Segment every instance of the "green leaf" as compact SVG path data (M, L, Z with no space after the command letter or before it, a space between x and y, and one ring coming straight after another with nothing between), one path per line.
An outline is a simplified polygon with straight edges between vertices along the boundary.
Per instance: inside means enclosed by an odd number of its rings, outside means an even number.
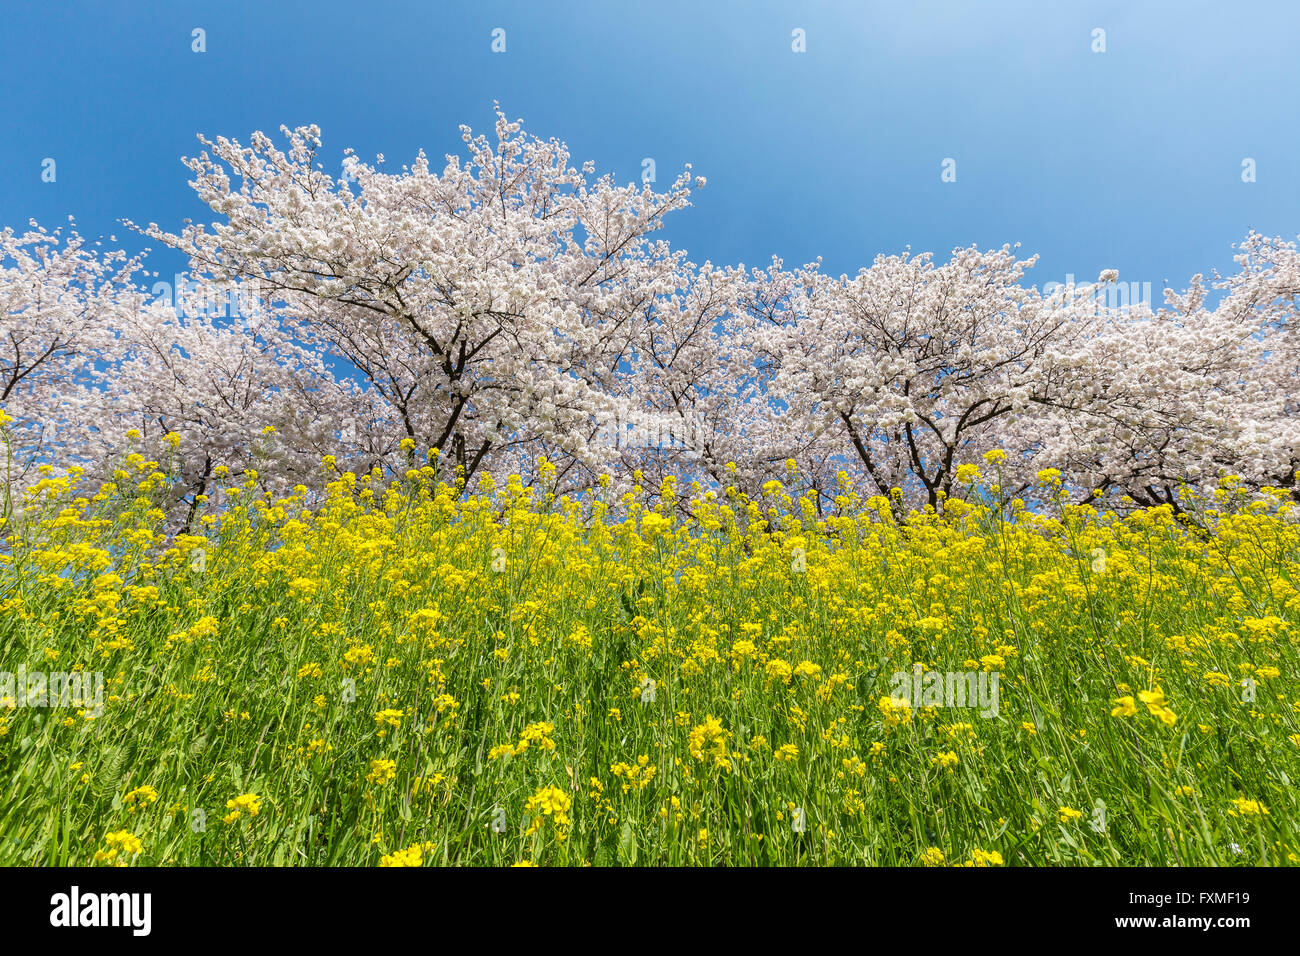
M634 832L630 821L625 821L621 830L618 848L619 862L625 865L635 865L637 858L637 844Z

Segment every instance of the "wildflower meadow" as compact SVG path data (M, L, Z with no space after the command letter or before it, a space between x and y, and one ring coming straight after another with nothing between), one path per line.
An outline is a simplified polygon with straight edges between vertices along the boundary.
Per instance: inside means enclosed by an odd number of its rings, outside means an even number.
M343 471L328 457L311 483L275 496L251 469L240 481L217 467L218 488L188 533L168 534L163 522L178 438L128 452L104 485L88 488L77 470L45 476L7 506L8 545L0 572L0 649L28 674L0 718L0 762L7 796L0 819L0 860L7 864L222 865L1215 865L1296 863L1300 714L1295 625L1300 524L1287 493L1248 496L1228 482L1210 498L1123 513L1067 499L1057 472L1038 476L1045 506L1031 511L1000 489L1001 454L962 470L969 497L895 521L889 500L865 494L843 474L830 506L820 509L794 464L754 495L663 479L652 505L640 480L623 495L556 496L546 460L534 481L457 478L415 461L401 478ZM102 689L53 707L24 706L35 674L102 672ZM955 701L943 674L970 691Z

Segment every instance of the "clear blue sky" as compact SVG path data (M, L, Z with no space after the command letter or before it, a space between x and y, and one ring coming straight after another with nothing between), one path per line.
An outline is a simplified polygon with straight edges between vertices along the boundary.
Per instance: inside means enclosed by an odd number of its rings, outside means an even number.
M197 152L196 132L246 139L250 131L317 122L331 163L350 145L366 160L381 152L396 169L422 147L434 159L460 148L458 123L489 132L494 98L538 135L564 139L575 155L624 180L639 179L643 157L655 158L661 187L688 160L710 183L667 233L695 259L763 266L774 253L793 266L823 255L828 270L853 272L879 253L1013 242L1042 255L1031 281L1093 280L1102 267L1120 268L1122 280L1182 286L1193 272L1231 268L1231 245L1252 229L1293 238L1300 232L1300 80L1296 57L1300 3L1096 2L653 2L218 2L6 2L0 20L0 225L22 226L31 216L52 227L75 213L83 233L140 246L116 221L123 217L176 229L184 217L209 217L192 193L179 157ZM154 265L166 274L182 265L174 255L155 252ZM491 30L506 29L506 53L491 52ZM941 162L956 159L957 182L941 183ZM191 52L191 30L205 29L207 52ZM40 181L45 157L57 161L57 182ZM793 29L805 30L807 53L791 52ZM1245 157L1257 161L1257 182L1240 179ZM1106 53L1090 49L1098 26L1106 31Z

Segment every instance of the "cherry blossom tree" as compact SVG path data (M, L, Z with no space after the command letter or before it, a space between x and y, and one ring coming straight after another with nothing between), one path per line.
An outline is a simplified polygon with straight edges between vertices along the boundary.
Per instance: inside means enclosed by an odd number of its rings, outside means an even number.
M113 387L107 391L101 457L126 446L126 432L133 431L145 447L156 447L170 434L179 438L171 455L174 469L173 499L192 515L196 497L212 492L219 466L236 477L254 473L264 488L281 490L318 472L323 455L340 453L343 411L358 408L358 389L350 378L334 376L315 352L289 340L273 315L252 313L229 322L156 303L135 315L123 338L131 347L113 370Z
M864 473L874 494L892 497L900 518L913 503L934 505L953 493L957 467L996 447L1009 450L1009 467L1029 467L1034 449L1022 424L1045 409L1069 406L1083 374L1074 356L1087 339L1094 321L1083 304L1084 290L1047 297L1020 282L1034 259L1018 260L1009 246L998 250L957 249L947 263L936 265L931 255L881 256L854 277L826 277L815 263L788 277L777 268L759 277L759 290L754 294L747 346L756 367L768 369L772 392L803 416L804 456L819 456L819 461L849 461Z
M1014 249L958 248L941 264L931 254L880 256L855 275L828 276L817 261L795 269L698 264L654 234L703 182L686 168L664 192L575 168L563 143L530 136L498 110L492 138L461 130L465 152L436 170L423 153L396 173L346 153L343 178L323 171L318 128L284 129L286 148L255 132L248 146L220 137L189 161L194 188L218 219L170 233L153 223L140 231L188 254L197 283L172 299L151 297L140 284L144 260L38 227L0 232L0 405L13 419L14 483L27 483L40 465L79 465L102 478L128 449L174 445L172 503L184 519L213 487L218 466L256 479L267 490L305 480L328 454L353 471L401 473L428 448L467 481L477 473L541 475L557 493L604 489L607 471L652 493L669 475L757 495L773 480L796 479L825 510L852 480L889 499L896 518L967 492L962 470L1000 449L996 476L1004 491L1030 498L1042 469L1060 469L1075 498L1180 507L1180 489L1238 475L1249 488L1296 488L1300 456L1300 259L1294 243L1250 234L1238 249L1237 273L1167 291L1164 306L1106 304L1099 292L1118 275L1110 269L1096 283L1041 291L1025 279L1036 258L1018 258ZM189 297L240 302L233 317L192 309Z
M0 314L6 355L0 367L0 405L10 418L11 483L18 488L31 482L42 465L59 470L78 465L92 482L107 480L128 450L137 449L156 461L165 451L175 479L170 486L174 505L193 506L196 497L209 491L218 462L235 474L260 469L269 485L282 485L318 468L321 456L337 450L339 409L355 407L355 384L330 374L317 354L289 340L272 316L262 313L222 323L175 302L155 298L136 281L144 276L142 258L99 249L72 230L65 236L34 226L28 233L0 232Z
M1300 422L1297 417L1296 307L1300 276L1294 244L1250 234L1236 258L1241 271L1212 285L1223 294L1216 305L1209 304L1210 288L1199 274L1182 293L1166 290L1166 306L1154 312L1145 306L1109 314L1087 343L1081 361L1090 374L1081 383L1082 397L1067 414L1049 414L1038 425L1042 440L1039 457L1066 472L1091 497L1113 490L1144 506L1167 504L1178 510L1181 486L1213 487L1223 475L1234 474L1256 488L1268 485L1295 488L1295 473L1300 464Z
M123 331L145 296L133 286L132 277L142 269L141 261L118 251L103 252L78 234L71 220L67 231L46 229L32 222L29 230L20 234L9 228L0 233L0 406L14 420L9 429L13 455L11 480L21 485L39 465L86 464L105 424L104 389L107 368L121 351Z
M498 110L493 141L461 128L468 159L451 156L437 172L422 153L398 174L346 157L347 176L336 182L315 159L321 142L316 126L286 130L286 151L258 132L247 147L230 140L203 141L208 150L189 162L197 193L224 221L168 234L152 224L145 232L189 254L195 273L214 283L249 283L273 309L292 338L354 368L386 412L374 426L383 434L382 445L396 447L406 438L422 448L436 448L470 477L481 467L533 458L543 451L592 464L601 451L590 443L602 415L614 412L620 389L612 383L643 336L656 302L682 288L682 257L651 237L668 213L688 205L692 178L688 168L662 194L648 186L617 186L609 176L593 180L591 163L575 170L563 143L530 137Z
M1181 296L1170 291L1166 308L1107 305L1103 285L1118 277L1112 270L1094 283L1041 292L1022 281L1034 259L1017 260L1009 247L989 252L958 248L947 263L936 266L931 255L879 257L855 277L826 277L815 263L790 273L780 266L754 274L738 320L744 328L732 341L769 400L757 404L782 448L767 460L789 453L819 488L835 489L831 474L837 467L862 476L873 493L892 497L895 516L962 492L956 471L962 464L982 465L985 453L1000 448L999 479L1010 494L1033 496L1037 472L1053 467L1064 472L1075 498L1088 501L1114 491L1141 505L1178 504L1179 487L1211 485L1230 472L1257 487L1267 484L1294 488L1297 459L1297 401L1296 298L1300 275L1294 245L1252 235L1242 246L1240 274L1216 283L1225 295L1211 308L1201 276ZM770 397L777 396L784 412L775 415Z

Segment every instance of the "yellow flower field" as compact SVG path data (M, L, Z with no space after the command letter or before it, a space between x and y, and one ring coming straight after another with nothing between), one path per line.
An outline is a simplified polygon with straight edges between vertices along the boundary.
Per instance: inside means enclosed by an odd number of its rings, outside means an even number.
M1064 503L1047 473L1041 510L999 498L995 477L966 469L967 499L896 524L886 499L859 497L845 479L834 507L819 514L794 473L756 498L667 483L613 500L572 501L539 485L444 482L427 466L395 482L323 468L319 487L275 498L252 476L226 484L188 534L164 534L165 468L134 454L102 489L52 472L9 512L0 577L0 636L9 688L0 717L0 863L122 865L1092 865L1284 864L1299 862L1300 688L1297 677L1299 523L1284 492L1257 501L1227 490L1176 517L1168 508L1118 514ZM941 693L945 674L982 695L956 703ZM81 698L53 700L75 674ZM32 674L44 674L45 707L33 695Z

